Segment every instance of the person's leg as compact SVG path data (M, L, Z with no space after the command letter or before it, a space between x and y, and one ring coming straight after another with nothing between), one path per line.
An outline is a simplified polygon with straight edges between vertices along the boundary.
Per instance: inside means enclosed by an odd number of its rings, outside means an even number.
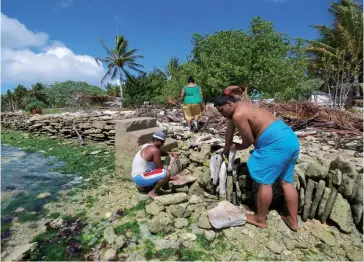
M282 219L287 225L291 230L296 231L298 228L298 219L297 217L299 201L298 200L298 194L296 189L293 184L294 169L295 165L298 155L298 153L296 153L281 176L281 184L288 213L288 216L281 216Z
M158 196L157 192L164 184L168 183L168 182L170 179L171 174L169 169L166 170L166 176L165 174L164 178L159 179L157 183L156 183L154 187L148 194L149 196L153 198L154 197Z
M257 197L257 214L255 215L247 215L247 222L263 228L267 227L266 220L270 204L271 204L272 198L272 186L270 185L266 185L260 184L259 187Z
M298 227L298 220L297 216L298 208L298 196L296 188L292 184L282 180L282 182L281 183L288 212L288 216L281 216L282 220L286 223L289 228L294 231L297 231Z

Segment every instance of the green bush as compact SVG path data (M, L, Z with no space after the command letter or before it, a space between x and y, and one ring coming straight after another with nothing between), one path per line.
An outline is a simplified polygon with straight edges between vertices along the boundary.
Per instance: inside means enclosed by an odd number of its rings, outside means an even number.
M38 108L42 109L47 107L45 103L41 101L37 100L31 102L26 106L25 110L28 111L32 111L30 110Z

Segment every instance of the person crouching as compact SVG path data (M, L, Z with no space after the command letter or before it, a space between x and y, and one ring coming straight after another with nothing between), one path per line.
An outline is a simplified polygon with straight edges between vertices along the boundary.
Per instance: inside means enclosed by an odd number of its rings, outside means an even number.
M151 198L158 196L157 192L162 186L175 178L171 176L170 170L170 166L165 169L162 164L161 155L162 153L160 149L164 144L166 139L166 135L163 131L160 131L153 133L151 143L144 144L134 157L132 164L132 171L131 173L134 183L138 186L143 188L148 187L154 187L148 194ZM176 153L166 152L176 158L178 157Z

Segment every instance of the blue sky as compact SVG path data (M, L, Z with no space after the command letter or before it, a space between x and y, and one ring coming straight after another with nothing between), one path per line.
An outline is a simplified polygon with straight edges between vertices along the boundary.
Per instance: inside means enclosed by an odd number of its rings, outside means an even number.
M247 30L253 17L260 16L265 20L272 21L278 31L286 33L291 37L301 37L305 39L313 39L317 37L317 31L309 26L313 24L331 24L331 18L327 11L332 1L326 0L196 0L175 1L159 0L152 1L142 0L38 0L27 1L22 0L2 0L2 60L2 92L8 89L12 89L18 84L29 86L37 81L49 84L55 81L63 81L68 79L84 81L99 85L100 78L105 71L94 64L93 57L103 57L105 54L99 40L102 36L111 47L117 33L124 35L129 41L130 48L138 48L145 58L139 62L144 65L146 71L151 71L154 66L161 67L173 56L177 56L181 61L185 61L192 48L191 35L196 32L203 34L216 32L220 30L237 29Z

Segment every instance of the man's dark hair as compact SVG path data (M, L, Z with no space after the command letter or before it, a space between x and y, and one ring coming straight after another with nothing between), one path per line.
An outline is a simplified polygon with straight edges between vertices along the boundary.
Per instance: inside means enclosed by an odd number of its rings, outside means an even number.
M193 77L191 76L189 76L188 79L188 83L194 83L195 82Z
M228 101L233 102L237 102L237 99L231 96L228 96L224 94L220 95L218 95L214 100L214 104L215 108L217 106L222 106L228 102Z

